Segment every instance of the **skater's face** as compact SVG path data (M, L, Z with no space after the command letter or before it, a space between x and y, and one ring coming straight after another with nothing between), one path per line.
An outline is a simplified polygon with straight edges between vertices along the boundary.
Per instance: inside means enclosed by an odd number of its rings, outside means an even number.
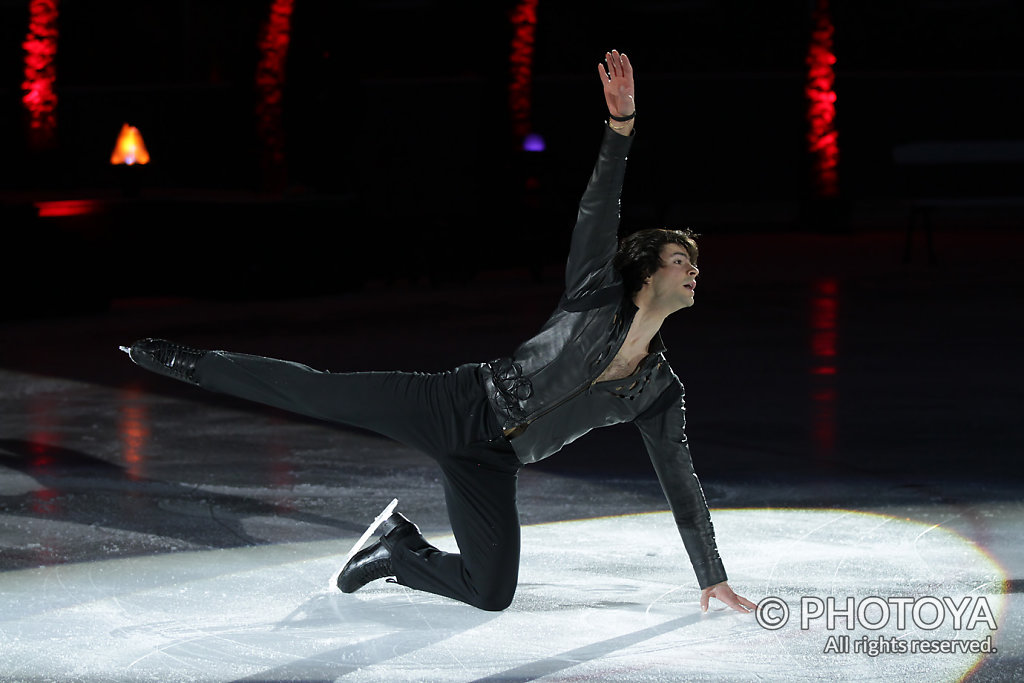
M686 247L676 243L667 243L662 246L660 254L661 266L645 281L645 287L650 287L653 298L671 310L692 306L694 302L694 292L699 271L691 262Z

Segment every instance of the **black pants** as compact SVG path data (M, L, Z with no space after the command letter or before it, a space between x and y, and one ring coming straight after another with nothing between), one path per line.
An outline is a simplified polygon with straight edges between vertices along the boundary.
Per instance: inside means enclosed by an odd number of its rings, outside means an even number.
M263 403L307 416L371 430L429 454L441 466L447 513L461 554L445 553L417 539L393 549L392 566L399 584L452 598L485 610L502 610L512 602L518 580L520 529L516 496L518 471L521 466L487 402L475 364L463 365L447 372L432 374L396 372L327 373L293 362L221 351L208 352L197 365L196 378L202 388Z

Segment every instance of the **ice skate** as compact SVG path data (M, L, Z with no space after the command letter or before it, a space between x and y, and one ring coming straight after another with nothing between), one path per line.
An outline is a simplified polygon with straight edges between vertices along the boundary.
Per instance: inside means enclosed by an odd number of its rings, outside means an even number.
M394 499L374 520L348 553L341 569L330 579L330 586L349 594L374 580L394 576L391 564L391 551L397 541L413 536L419 536L419 528L400 513L394 511L398 499ZM381 537L371 545L360 550L365 542L377 531L381 531Z
M145 339L134 342L130 347L120 346L121 350L128 354L132 361L144 368L153 372L192 384L198 384L195 378L196 363L208 352L165 340L155 339Z

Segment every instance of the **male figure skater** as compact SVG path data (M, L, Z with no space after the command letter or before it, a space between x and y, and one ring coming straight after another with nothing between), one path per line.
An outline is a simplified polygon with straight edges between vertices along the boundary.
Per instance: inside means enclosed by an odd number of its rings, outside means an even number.
M630 235L617 250L620 194L635 117L633 69L626 55L611 51L598 67L610 116L596 165L580 204L565 274L565 291L554 313L536 336L519 346L512 356L433 374L392 372L342 373L320 372L298 363L230 352L194 349L163 340L145 339L124 349L139 366L202 387L330 421L370 429L427 453L440 465L448 515L461 553L445 553L428 544L415 525L398 512L380 516L379 539L353 556L337 575L337 586L348 593L382 577L412 588L446 596L486 610L503 610L512 602L518 579L520 529L516 497L518 469L547 457L594 428L624 422L636 424L664 490L701 589L700 600L704 612L712 596L741 613L757 607L729 587L705 499L693 468L685 434L683 387L669 365L659 330L667 315L694 304L697 246L690 231L648 230Z

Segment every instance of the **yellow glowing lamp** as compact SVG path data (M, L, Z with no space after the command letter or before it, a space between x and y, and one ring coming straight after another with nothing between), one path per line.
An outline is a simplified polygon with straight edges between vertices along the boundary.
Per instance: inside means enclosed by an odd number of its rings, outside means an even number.
M121 164L129 165L138 164L143 165L149 162L150 156L146 148L141 134L138 129L125 123L122 127L109 162L114 165Z

